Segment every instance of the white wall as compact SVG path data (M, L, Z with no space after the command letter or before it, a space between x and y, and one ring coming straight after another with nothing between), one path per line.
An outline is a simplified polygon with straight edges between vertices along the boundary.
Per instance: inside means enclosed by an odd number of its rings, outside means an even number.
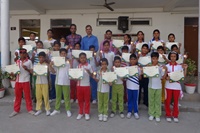
M152 26L135 26L129 27L130 31L125 32L129 34L137 33L137 31L142 30L145 34L145 41L149 41L152 37L152 33L154 29L159 29L161 32L161 38L165 41L167 41L167 37L169 33L174 33L176 36L176 41L177 41L183 44L182 50L181 50L183 53L184 45L184 17L198 17L198 14L192 14L160 13L127 13L118 14L104 13L100 14L94 13L90 13L80 14L76 13L69 15L71 14L56 15L60 13L54 14L38 15L11 15L10 22L10 26L13 27L17 27L15 31L10 31L10 46L12 53L18 48L17 40L19 36L19 20L22 19L40 19L41 21L41 40L45 40L46 38L46 32L50 27L50 19L56 18L60 19L61 18L70 18L72 19L72 23L76 24L78 28L77 33L82 35L83 37L85 34L85 26L88 24L92 25L93 29L93 34L97 36L100 42L103 40L103 36L106 30L109 29L113 31L113 34L123 34L121 33L123 32L118 30L117 26L96 26L96 20L99 15L99 18L118 18L118 16L128 16L131 18L152 18Z

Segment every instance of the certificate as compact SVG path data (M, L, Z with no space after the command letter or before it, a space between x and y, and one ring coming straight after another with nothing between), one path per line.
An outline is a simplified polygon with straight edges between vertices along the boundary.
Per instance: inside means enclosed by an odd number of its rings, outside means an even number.
M122 59L123 61L128 63L129 61L130 63L130 55L132 54L128 53L122 53Z
M150 56L147 56L143 57L139 57L138 64L141 66L143 66L151 64L151 57Z
M145 42L141 43L137 43L136 46L136 50L137 52L141 51L143 44L148 44Z
M32 45L23 45L23 48L27 50L27 53L31 52L33 49Z
M158 77L159 75L159 67L157 66L149 66L147 67L143 67L143 74L145 78L150 77L150 78L154 77Z
M72 79L79 80L83 79L83 69L79 68L75 68L73 69L69 69L69 79Z
M44 53L49 54L49 49L37 49L37 53L39 54L41 52L46 52Z
M104 72L106 73L102 73L103 84L104 83L116 82L117 80L117 74L114 72Z
M177 42L166 42L166 47L168 51L171 51L171 46L173 45L177 45L177 48L179 43Z
M157 50L157 49L159 46L163 46L162 42L158 42L154 41L152 42L153 46L152 44L152 49Z
M33 70L33 75L42 76L47 76L48 70L48 69L47 65L34 65Z
M159 54L159 57L158 62L161 63L166 63L165 59L163 57L164 55L167 59L167 55L165 54L161 55L163 54Z
M54 62L54 66L57 67L64 67L66 62L65 59L65 57L52 57L52 61Z
M139 74L138 70L138 66L129 66L131 67L127 67L129 71L129 76L138 76Z
M81 51L84 52L86 54L87 58L87 59L91 59L93 56L93 51Z
M124 40L113 40L112 44L113 42L113 47L118 48L120 48L124 46Z
M182 70L178 70L180 71L177 71L169 73L168 74L170 78L169 82L175 82L184 80L184 71Z
M34 41L26 41L26 45L31 45L32 47L36 47L36 42Z
M77 50L72 50L72 56L77 59L79 58L79 54L81 53L85 53L87 57L87 59L91 59L93 56L93 51L89 51Z
M54 57L60 57L60 55L59 51L51 51L51 56Z
M49 49L52 48L52 43L50 42L43 42L43 46L45 49Z
M114 68L114 72L116 73L118 77L122 78L129 77L129 69L126 67L120 67L118 68Z
M178 65L179 64L183 64L184 58L182 55L179 55L179 60L176 61Z
M12 64L14 65L9 65L5 67L5 71L9 73L10 75L10 73L19 74L20 73L20 69L18 65L16 64Z

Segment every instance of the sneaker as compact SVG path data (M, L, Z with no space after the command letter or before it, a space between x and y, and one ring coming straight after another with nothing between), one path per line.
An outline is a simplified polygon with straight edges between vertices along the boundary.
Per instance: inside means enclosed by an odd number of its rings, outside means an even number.
M84 116L82 114L78 114L77 118L75 119L79 120Z
M151 121L155 118L153 116L149 116L149 121Z
M130 119L132 115L132 113L130 112L127 113L127 118Z
M97 102L97 100L93 100L92 103L92 104L96 104Z
M73 103L74 101L74 99L72 99L71 98L70 103Z
M160 122L161 121L159 116L158 118L157 116L156 121L156 122Z
M179 119L177 118L173 118L173 121L176 123L180 122L179 121Z
M76 103L78 103L78 99L77 98Z
M13 111L9 116L10 118L15 116L19 113L14 111Z
M67 112L67 117L71 117L72 115L71 111L67 111L66 114Z
M166 118L167 123L168 122L171 122L172 121L171 118Z
M52 116L53 116L60 113L60 111L55 110L49 115Z
M115 115L116 114L112 111L110 115L110 116L112 119Z
M103 115L103 121L106 122L108 117L107 115Z
M90 115L89 114L85 114L85 120L89 121L88 120L90 119Z
M49 103L52 103L54 101L51 99L50 98Z
M48 116L52 113L49 111L50 110L46 111L46 116Z
M103 115L101 114L97 117L99 117L99 121L102 121L103 119Z
M121 112L120 115L121 118L124 118L125 117L123 112Z
M29 114L34 115L35 113L35 112L31 110L31 111L28 112Z
M42 110L39 110L33 115L37 116L41 114L42 112Z
M64 104L66 102L63 100L61 100L61 103Z
M135 120L136 118L138 121L139 117L138 113L134 113Z

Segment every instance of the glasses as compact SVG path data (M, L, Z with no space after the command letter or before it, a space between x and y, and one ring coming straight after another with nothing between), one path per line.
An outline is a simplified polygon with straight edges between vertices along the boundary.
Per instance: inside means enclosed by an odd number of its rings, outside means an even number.
M20 52L20 54L26 54L26 52Z

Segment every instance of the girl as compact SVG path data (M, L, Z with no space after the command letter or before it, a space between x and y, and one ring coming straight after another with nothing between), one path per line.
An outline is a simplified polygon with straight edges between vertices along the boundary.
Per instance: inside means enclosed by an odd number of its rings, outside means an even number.
M136 53L136 47L136 45L140 43L144 43L144 33L142 31L138 31L137 34L137 39L132 46L133 48L133 52L134 54L135 52L137 56L138 53Z
M166 78L166 81L167 79L165 87L166 89L166 97L165 104L166 116L166 120L169 122L171 122L171 118L172 116L175 123L179 122L178 115L179 115L178 100L180 95L181 87L180 82L169 82L170 77L168 75ZM169 53L168 58L171 62L170 63L166 65L167 69L168 74L169 73L181 70L185 69L184 70L184 74L186 77L187 69L187 64L179 65L175 62L179 59L179 56L177 52L172 51L172 52ZM172 96L174 100L173 113L170 108L170 104L172 99Z
M156 41L157 42L161 42L164 46L164 41L160 39L160 31L157 29L153 31L153 38L154 39L150 40L149 45L151 51L152 45L153 47L153 42ZM152 52L156 51L157 50L152 50Z
M171 42L175 42L175 35L172 33L171 32L168 36L168 41ZM183 44L179 43L178 52L180 54L181 45Z
M109 72L108 65L108 60L105 58L104 58L100 60L100 64L101 68L100 69L97 73L97 78L94 74L93 78L97 81L95 82L98 82L98 107L99 117L99 121L103 121L106 122L108 117L108 111L109 95L109 91L110 87L112 84L113 83L105 84L103 83L102 74L106 72Z
M124 46L128 46L129 48L129 53L133 52L132 51L131 44L131 36L129 34L125 34L124 37Z

